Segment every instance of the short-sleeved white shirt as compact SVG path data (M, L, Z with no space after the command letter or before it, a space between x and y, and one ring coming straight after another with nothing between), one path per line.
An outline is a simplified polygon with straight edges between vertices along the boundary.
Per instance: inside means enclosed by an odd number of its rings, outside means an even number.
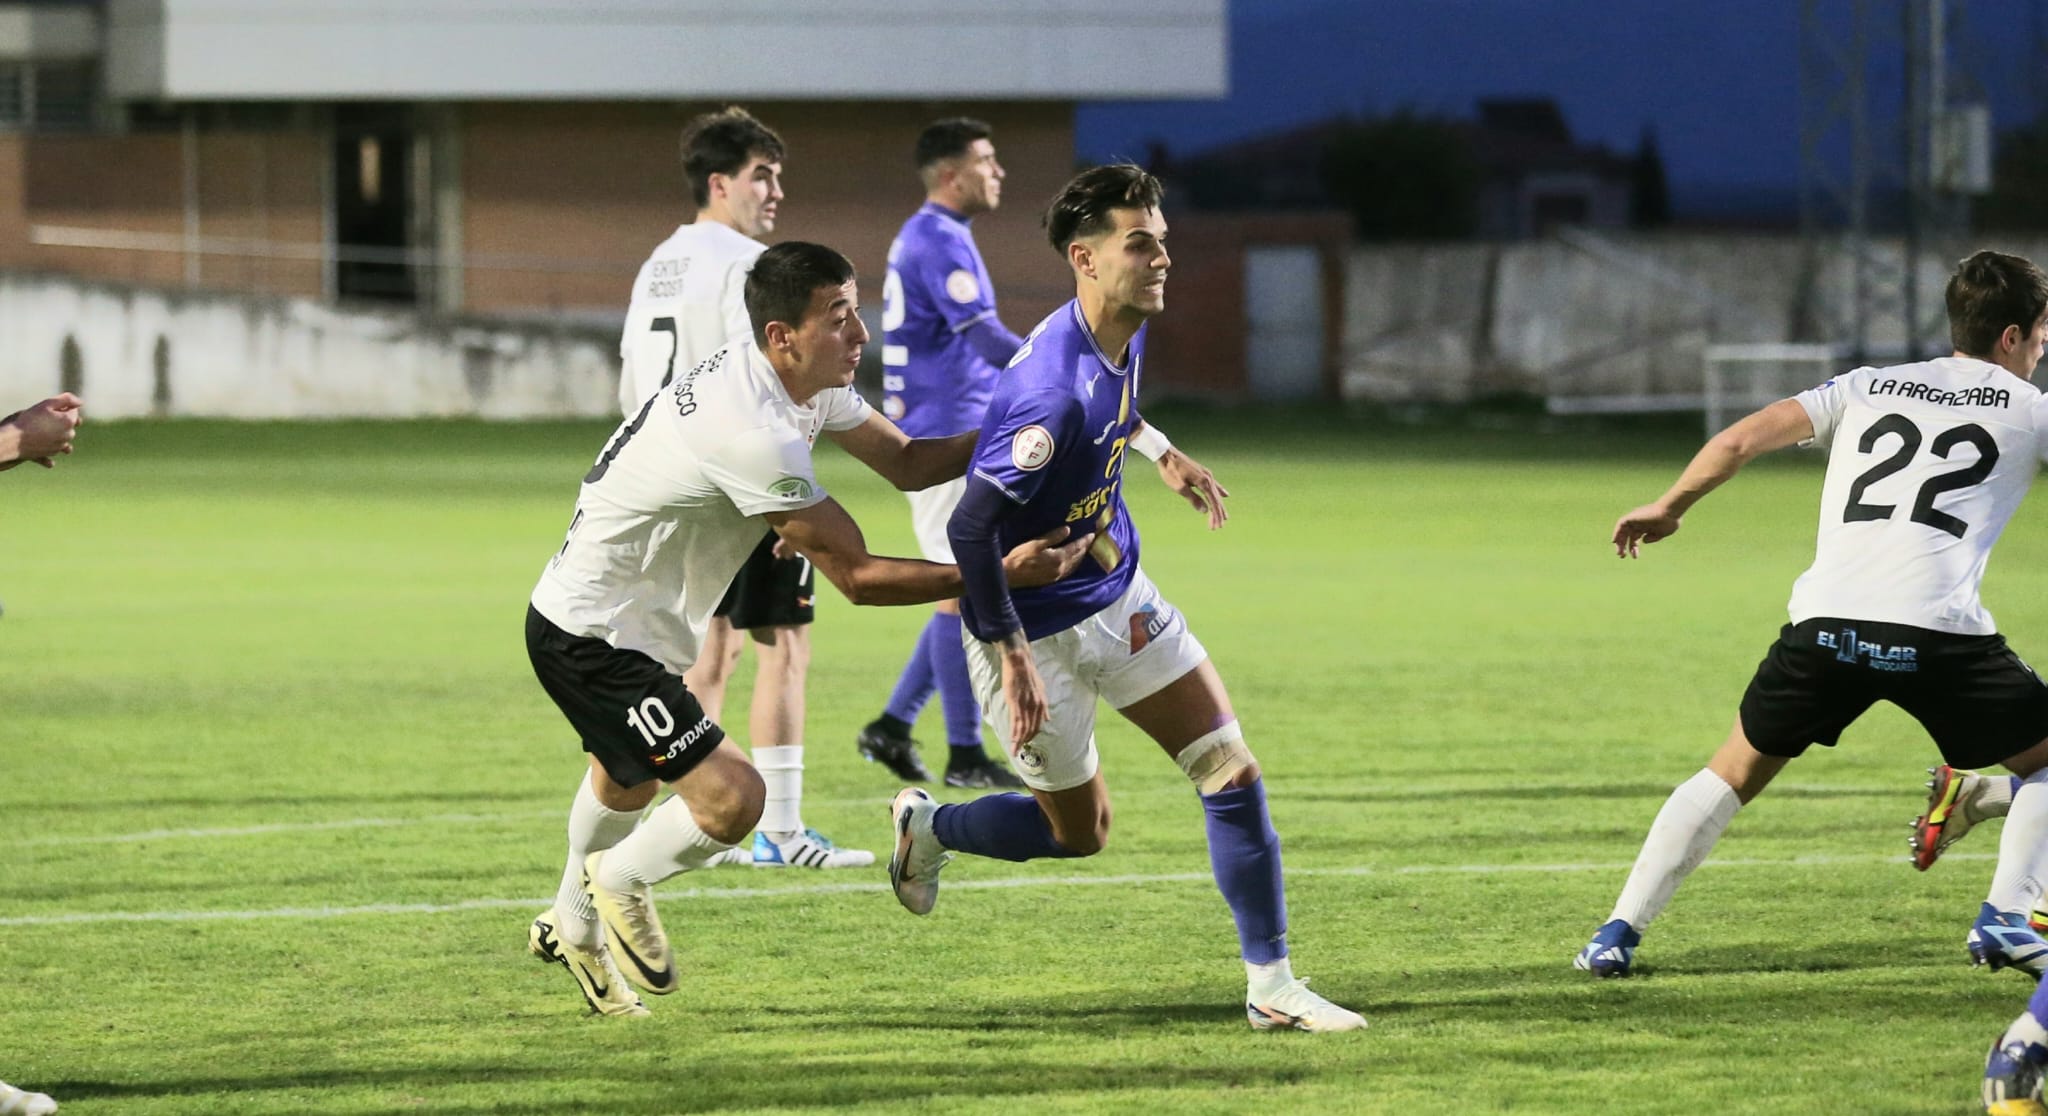
M619 397L622 414L630 417L664 379L693 367L727 344L752 337L752 327L743 302L745 277L765 245L717 221L701 220L680 227L655 249L636 276L620 345L621 367Z
M2048 450L2048 399L2030 383L1989 362L1958 356L1905 365L1859 368L1796 396L1830 455L1821 501L1815 561L1794 585L1788 608L1794 623L1820 616L1890 622L1961 634L1993 634L1996 624L1979 599L1980 583L1994 544L2017 509Z
M680 675L695 661L707 626L733 578L767 531L761 515L798 510L821 502L828 494L813 472L811 449L820 433L858 428L874 412L852 388L827 389L801 406L791 399L772 368L749 341L724 347L671 382L615 431L581 486L567 538L545 568L531 597L534 608L562 630L646 654Z

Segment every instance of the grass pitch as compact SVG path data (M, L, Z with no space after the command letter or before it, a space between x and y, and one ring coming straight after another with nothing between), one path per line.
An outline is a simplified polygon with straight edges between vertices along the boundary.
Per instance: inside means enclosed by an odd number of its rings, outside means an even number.
M2021 1008L2025 981L1969 969L1961 940L1988 879L1995 826L1922 877L1902 857L1932 745L1888 706L1800 763L1738 820L1645 942L1637 980L1597 984L1568 963L1608 910L1655 810L1718 744L1810 551L1821 461L1793 454L1759 464L1694 512L1681 535L1624 564L1604 544L1615 515L1663 490L1697 438L1348 429L1305 417L1229 422L1188 413L1161 422L1233 490L1231 525L1213 536L1142 470L1130 477L1148 571L1212 650L1266 771L1287 858L1296 970L1373 1022L1361 1036L1259 1035L1244 1026L1234 936L1208 875L1198 808L1177 769L1106 711L1099 736L1117 813L1109 851L1086 862L955 862L932 918L907 916L879 872L715 870L676 879L659 892L686 982L640 1022L585 1019L568 975L525 957L524 924L552 896L580 753L524 663L523 602L607 430L591 424L94 424L61 468L0 476L0 712L0 1078L56 1094L67 1113L651 1113L854 1111L1215 1112L1971 1112L1984 1044ZM885 849L889 775L856 757L851 737L884 700L924 609L856 609L823 592L810 694L806 819L844 844ZM2021 654L2048 656L2048 528L2027 509L2000 543L1985 597ZM913 549L902 499L830 450L823 475L885 553ZM934 708L921 735L942 756Z

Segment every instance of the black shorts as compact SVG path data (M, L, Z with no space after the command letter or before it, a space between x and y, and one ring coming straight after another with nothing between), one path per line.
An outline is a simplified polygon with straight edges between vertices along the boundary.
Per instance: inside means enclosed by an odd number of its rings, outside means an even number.
M777 559L772 552L778 537L771 530L748 558L732 582L714 615L725 618L737 629L810 625L814 618L815 570L805 558Z
M599 639L568 634L529 606L525 629L529 659L542 686L581 737L583 749L595 757L615 782L628 788L653 780L674 781L692 769L725 739L725 732L708 718L680 678L643 653L613 647Z
M1812 743L1833 747L1843 730L1877 700L1888 700L1912 715L1930 734L1948 764L1965 768L1990 767L2048 738L2048 686L1996 635L1958 635L1898 624L1829 618L1817 618L1785 627L1760 664L1742 700L1739 717L1745 735L1757 750L1770 756L1796 757Z

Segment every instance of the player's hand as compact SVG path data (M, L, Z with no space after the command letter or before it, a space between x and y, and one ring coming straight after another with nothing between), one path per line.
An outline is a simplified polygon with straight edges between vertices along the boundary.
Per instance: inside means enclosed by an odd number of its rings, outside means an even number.
M1014 588L1031 588L1050 584L1068 575L1083 558L1095 534L1091 532L1069 539L1070 529L1064 525L1015 547L1004 559L1004 569L1008 583Z
M1035 737L1043 726L1048 712L1048 702L1042 679L1036 669L1035 660L1023 632L1019 631L1005 640L1001 653L1002 693L1010 714L1009 750L1013 757L1021 747Z
M1155 464L1164 483L1197 510L1207 513L1209 530L1218 529L1229 519L1223 501L1229 494L1208 469L1177 449L1169 449Z
M780 533L776 533L776 540L771 549L772 557L779 560L785 560L800 557L800 552L784 537Z
M82 420L82 399L69 392L64 392L0 420L0 424L12 428L18 441L17 461L11 462L5 467L11 467L23 460L32 460L46 468L54 467L53 457L73 452L73 441L76 429Z
M1676 533L1680 525L1679 517L1671 513L1660 504L1650 504L1632 510L1617 521L1612 534L1612 540L1619 558L1638 558L1638 546L1659 541Z

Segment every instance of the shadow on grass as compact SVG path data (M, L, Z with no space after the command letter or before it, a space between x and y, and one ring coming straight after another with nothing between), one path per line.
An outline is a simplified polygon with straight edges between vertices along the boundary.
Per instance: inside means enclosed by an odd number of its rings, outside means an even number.
M1157 1065L1004 1059L999 1065L977 1064L939 1075L925 1058L914 1055L873 1060L731 1057L704 1059L678 1049L671 1074L614 1076L606 1071L608 1059L596 1052L577 1072L506 1064L287 1072L218 1073L142 1083L71 1080L40 1083L63 1102L189 1097L195 1099L222 1094L238 1098L237 1110L281 1111L282 1096L264 1104L260 1093L366 1089L378 1094L373 1111L430 1111L441 1114L612 1113L696 1113L738 1108L815 1108L983 1097L1033 1097L1072 1092L1113 1094L1121 1090L1191 1090L1212 1094L1236 1087L1288 1085L1314 1078L1315 1072L1291 1067L1205 1067L1166 1062ZM584 1100L463 1101L463 1088L517 1086L539 1090L570 1090L586 1094ZM326 1110L343 1099L337 1095L315 1105Z

